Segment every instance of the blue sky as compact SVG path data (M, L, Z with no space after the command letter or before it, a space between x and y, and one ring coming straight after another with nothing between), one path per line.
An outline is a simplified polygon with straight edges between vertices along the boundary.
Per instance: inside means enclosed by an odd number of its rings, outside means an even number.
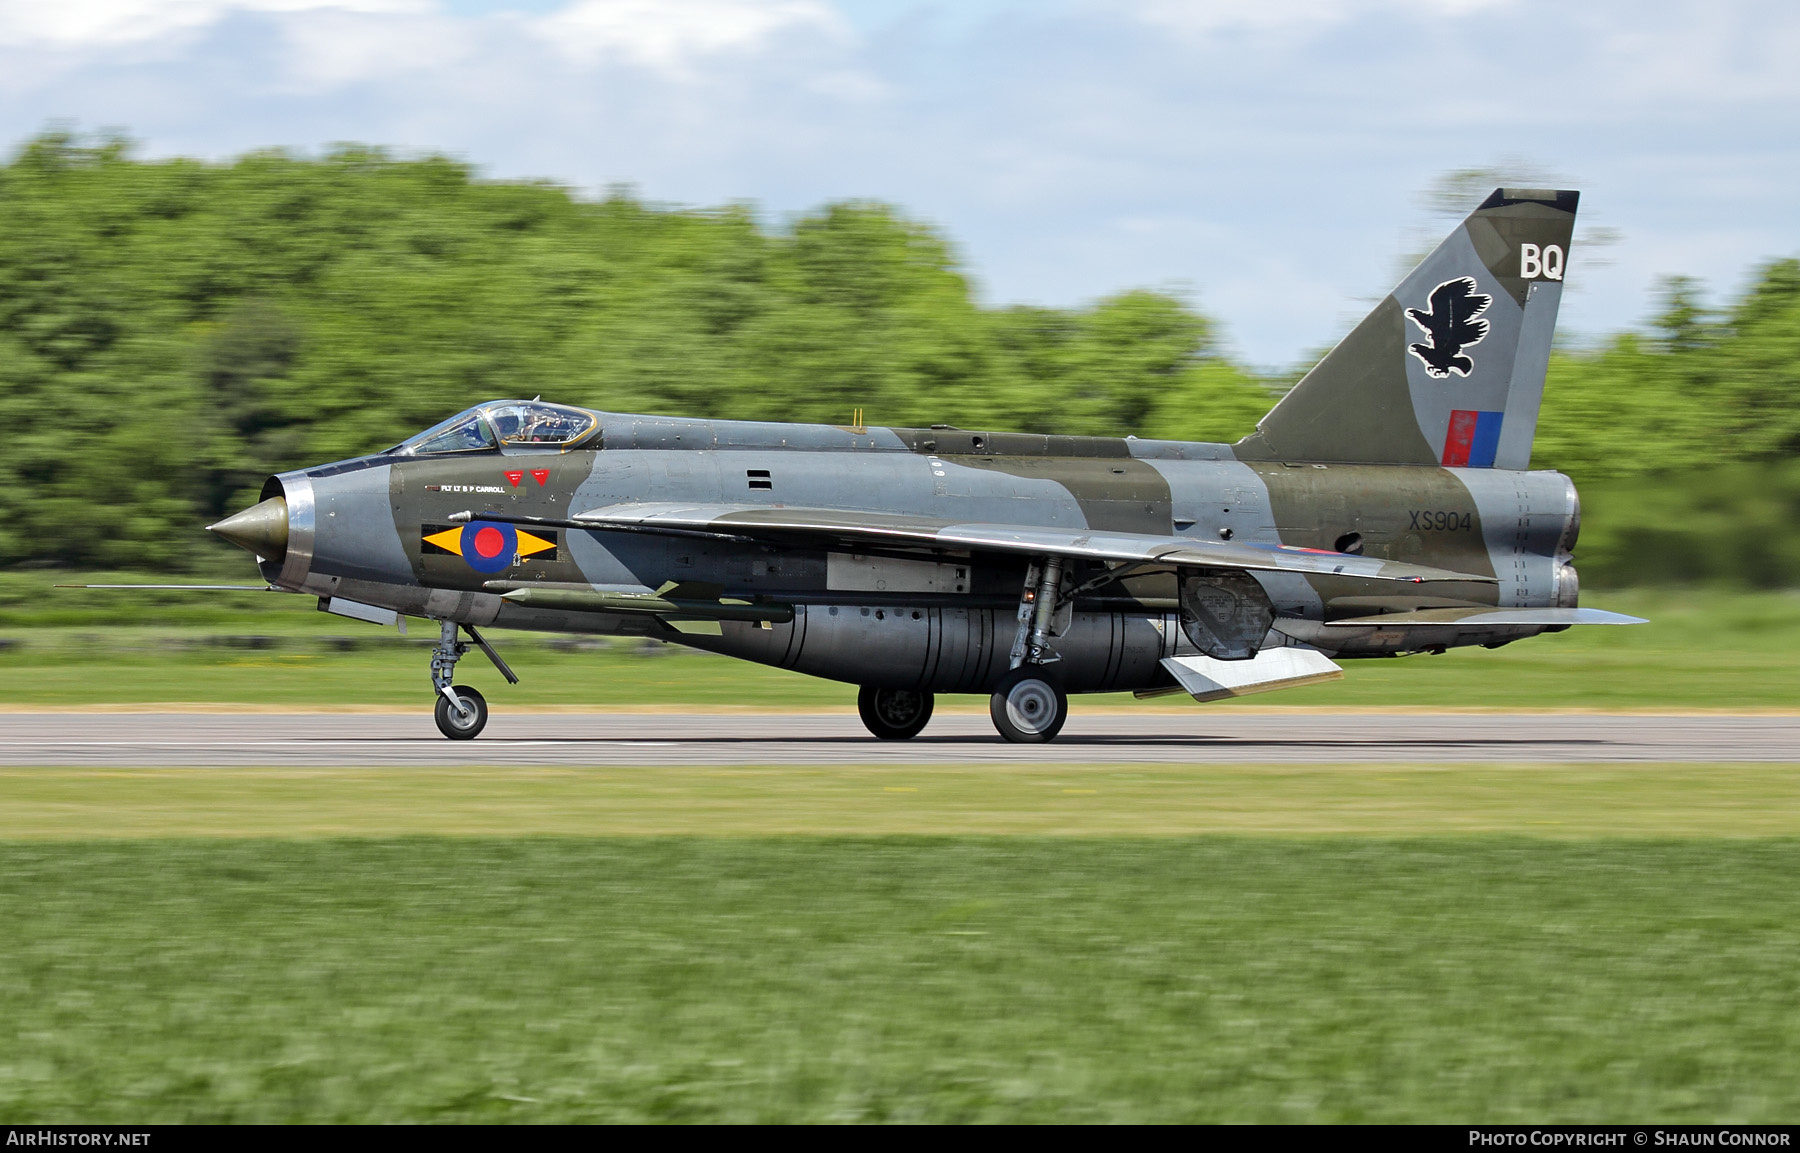
M1139 285L1180 290L1221 322L1229 347L1257 365L1287 365L1337 338L1395 278L1397 257L1444 228L1419 195L1448 169L1500 167L1557 177L1584 191L1584 222L1616 231L1617 242L1572 260L1564 330L1590 336L1643 322L1663 275L1700 276L1718 298L1737 292L1760 260L1800 252L1800 4L1754 0L1258 0L964 1L852 0L0 0L0 136L13 145L54 121L126 128L149 153L221 157L268 145L308 150L346 139L457 155L494 177L548 177L590 192L623 181L653 200L695 205L751 199L773 220L842 197L888 199L947 230L986 301L1075 304Z

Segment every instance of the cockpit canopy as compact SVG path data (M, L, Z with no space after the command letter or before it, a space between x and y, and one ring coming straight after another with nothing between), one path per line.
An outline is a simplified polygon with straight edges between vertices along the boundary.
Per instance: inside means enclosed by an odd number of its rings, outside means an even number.
M534 401L500 401L473 407L403 442L391 451L403 455L431 455L485 451L505 448L566 450L589 438L598 428L598 414L580 409Z

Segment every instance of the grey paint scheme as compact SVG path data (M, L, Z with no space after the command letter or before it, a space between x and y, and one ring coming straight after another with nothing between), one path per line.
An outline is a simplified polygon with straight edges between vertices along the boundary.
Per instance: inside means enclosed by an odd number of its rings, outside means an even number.
M797 609L795 622L765 630L725 621L721 637L687 637L689 645L828 678L891 687L921 687L937 692L987 693L1008 670L1015 623L1013 610L942 607L913 608L848 604L814 604ZM1175 614L1077 612L1072 614L1056 640L1060 661L1053 667L1070 692L1133 690L1161 683L1160 658L1194 651L1183 637Z
M1515 351L1519 346L1524 311L1481 261L1466 228L1455 231L1393 291L1401 308L1407 344L1425 340L1423 332L1403 315L1406 308L1424 308L1438 284L1464 276L1476 280L1477 290L1491 299L1481 316L1490 326L1484 339L1464 349L1474 366L1466 377L1454 373L1444 378L1431 378L1422 360L1409 353L1400 356L1419 429L1429 445L1432 460L1442 460L1452 410L1506 411L1514 380Z
M388 464L333 474L276 478L293 494L310 488L317 511L311 565L300 581L289 564L271 578L309 593L345 597L411 614L509 628L650 636L834 679L953 692L986 692L1008 670L1023 562L1016 558L968 557L990 579L963 596L831 592L825 581L825 550L566 530L566 547L587 586L610 591L644 592L669 579L718 582L733 596L764 596L795 605L794 621L769 627L724 621L717 636L683 635L653 617L531 609L503 601L493 591L424 588L410 564L388 496ZM625 441L660 445L649 449L609 446L574 464L580 478L561 516L634 498L832 507L1070 529L1091 528L1075 495L1054 480L966 465L945 454L914 452L893 429L854 433L831 427L608 417L607 428L631 421ZM1572 489L1560 474L1432 469L1466 491L1503 589L1502 606L1556 604L1558 563L1568 544ZM1225 528L1241 543L1283 544L1267 481L1223 445L1126 440L1127 458L1144 462L1168 487L1172 537L1215 542ZM1058 620L1056 671L1070 692L1166 688L1161 658L1195 653L1170 605L1121 606L1107 611L1081 604ZM1296 643L1344 656L1377 655L1461 643L1495 643L1541 632L1546 626L1438 626L1396 630L1326 627L1326 601L1307 577L1289 573L1257 573L1279 614L1264 647ZM771 489L749 489L748 470L767 470ZM481 508L478 497L458 496L444 503ZM494 471L515 465L493 456Z
M1559 282L1540 281L1530 284L1523 314L1511 382L1505 399L1504 420L1494 463L1498 469L1523 470L1529 469L1532 445L1538 420L1563 285Z
M1577 582L1570 562L1580 515L1568 478L1527 469L1561 287L1547 272L1527 280L1523 245L1558 246L1565 267L1578 196L1571 192L1500 189L1462 223L1237 445L968 431L720 421L599 413L601 449L559 453L536 446L482 458L369 458L272 479L289 498L290 550L263 572L279 586L484 626L652 636L853 683L988 692L1010 667L1030 549L1065 558L1076 584L1133 548L1181 547L1187 571L1251 569L1242 546L1367 549L1369 561L1318 573L1252 571L1277 611L1263 646L1304 645L1338 656L1376 656L1470 644L1500 644L1576 622ZM550 578L563 589L645 593L671 580L721 585L728 596L792 605L791 623L719 622L716 636L693 635L654 615L544 610L506 601L455 554L422 556L421 527L464 513L547 517L562 526L563 553L491 575L519 583ZM1196 652L1181 624L1167 574L1097 588L1055 615L1053 669L1070 691L1167 688L1172 682L1158 661ZM1409 346L1429 338L1406 310L1436 308L1435 289L1463 276L1488 298L1482 338L1456 346L1473 362L1467 373L1433 377ZM886 556L944 560L971 570L964 592L909 591L903 572L881 593L832 586L830 552L862 549L859 573ZM1504 414L1491 468L1441 468L1452 411ZM984 532L849 546L846 521L928 517ZM618 505L708 505L653 532L582 528L574 518ZM553 484L469 485L468 476L530 467L554 460ZM754 531L741 509L785 508L784 525ZM1402 563L1433 567L1432 584L1394 585ZM1100 546L1106 534L1135 534L1135 543Z
M1567 268L1577 196L1573 192L1498 190L1431 253L1258 423L1258 430L1235 448L1246 459L1433 465L1443 461L1450 414L1455 410L1504 413L1494 467L1519 469L1528 467L1561 288L1560 277ZM1435 342L1407 313L1414 308L1429 316L1436 288L1466 277L1489 302L1478 318L1488 325L1484 337L1459 348L1471 363L1467 371L1433 377L1410 346ZM1523 276L1525 244L1560 252L1553 277L1541 264L1533 278Z
M390 502L390 466L378 465L323 478L290 473L296 483L289 485L287 477L280 478L285 488L307 492L311 518L311 570L321 574L365 581L413 583L416 579L402 542L393 526L395 510ZM294 495L289 495L290 511L296 503Z
M1276 525L1271 496L1266 483L1253 468L1228 456L1197 463L1185 460L1154 459L1150 463L1170 484L1175 522L1191 518L1194 524L1180 533L1219 540L1223 530L1230 530L1232 540L1268 544L1283 544ZM1324 601L1303 575L1283 573L1255 573L1254 577L1269 596L1280 617L1323 619Z
M1544 606L1574 607L1573 598L1559 595L1559 571L1570 562L1578 523L1578 505L1573 484L1560 474L1551 472L1525 472L1498 470L1453 470L1459 481L1469 490L1479 510L1484 539L1499 582L1498 606L1522 608Z

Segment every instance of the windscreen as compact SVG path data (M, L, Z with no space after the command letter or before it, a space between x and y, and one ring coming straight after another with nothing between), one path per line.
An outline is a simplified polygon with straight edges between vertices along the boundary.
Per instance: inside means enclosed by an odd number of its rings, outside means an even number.
M478 410L471 409L449 419L407 440L394 450L398 453L418 455L489 450L497 447L494 435Z

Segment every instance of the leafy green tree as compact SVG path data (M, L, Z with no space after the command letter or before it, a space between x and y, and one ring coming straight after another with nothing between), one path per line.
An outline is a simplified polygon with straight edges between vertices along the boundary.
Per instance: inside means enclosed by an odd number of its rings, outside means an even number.
M1175 299L1130 292L1081 310L979 308L950 244L937 231L877 202L840 202L769 229L743 204L702 211L647 205L622 188L589 202L547 183L478 181L467 166L443 158L399 159L378 148L344 147L316 159L260 151L225 164L134 160L127 140L45 133L0 169L0 409L12 436L0 463L0 563L179 567L215 553L199 526L251 501L268 472L375 450L483 398L538 395L606 409L732 418L847 422L859 407L872 422L1235 438L1267 407L1267 393L1212 351L1209 323Z
M533 395L615 411L845 423L859 407L869 422L1232 441L1251 430L1280 389L1221 355L1211 322L1177 298L1127 291L1084 308L980 307L946 237L887 204L834 203L772 228L744 204L697 210L647 204L624 188L587 201L546 182L484 182L462 163L353 145L311 159L271 150L219 164L134 159L128 140L50 132L26 143L0 170L0 516L0 563L180 569L230 552L198 527L254 500L267 473L379 449L481 399ZM1800 450L1800 260L1771 262L1741 300L1711 311L1690 281L1671 281L1652 329L1553 358L1535 460L1584 484L1675 485L1698 469L1789 460ZM1741 517L1762 527L1781 521L1766 500Z
M1800 330L1800 262L1789 259L1768 264L1744 298L1721 312L1705 308L1691 279L1673 278L1664 284L1663 304L1649 334L1622 333L1590 353L1559 353L1553 356L1533 463L1565 470L1579 480L1675 473L1734 462L1784 459L1800 451Z

